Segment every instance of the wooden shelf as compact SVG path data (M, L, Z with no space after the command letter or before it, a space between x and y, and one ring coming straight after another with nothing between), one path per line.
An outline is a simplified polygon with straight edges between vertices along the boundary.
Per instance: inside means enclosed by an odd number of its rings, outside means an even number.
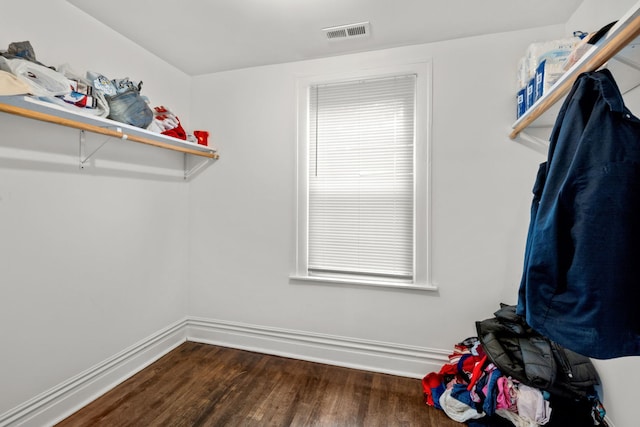
M540 117L567 94L580 74L597 70L605 64L628 45L640 36L640 1L609 30L607 34L600 40L569 70L524 114L513 124L510 138L514 139L525 129Z
M124 140L140 143L188 154L218 160L219 156L213 148L156 133L130 125L68 109L58 105L26 96L0 96L0 111L28 118L73 128Z

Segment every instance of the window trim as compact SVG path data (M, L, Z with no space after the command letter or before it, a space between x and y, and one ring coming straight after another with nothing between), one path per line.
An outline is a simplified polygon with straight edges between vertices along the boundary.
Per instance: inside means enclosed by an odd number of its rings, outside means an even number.
M297 145L296 168L296 215L295 228L296 242L294 267L290 279L296 281L324 284L343 284L433 291L438 289L431 279L431 191L430 160L432 109L432 60L420 62L325 75L300 76L297 80ZM331 83L368 78L388 77L403 74L416 74L416 102L414 170L416 174L414 178L414 224L415 236L414 243L413 282L405 282L379 279L371 280L309 275L307 268L307 232L308 198L307 156L309 147L307 139L308 132L309 90L311 85Z

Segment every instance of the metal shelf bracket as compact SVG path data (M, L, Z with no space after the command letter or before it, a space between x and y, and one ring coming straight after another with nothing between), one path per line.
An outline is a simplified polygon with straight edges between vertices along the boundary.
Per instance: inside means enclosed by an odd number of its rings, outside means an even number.
M210 162L215 159L210 158L206 158L198 159L199 161L197 164L190 168L189 167L189 156L184 152L184 180L188 180L192 176L207 165Z
M85 130L80 130L79 137L79 165L80 169L84 169L86 162L100 150L112 137L109 137L105 140L96 148L92 152L85 156L86 148L86 137Z

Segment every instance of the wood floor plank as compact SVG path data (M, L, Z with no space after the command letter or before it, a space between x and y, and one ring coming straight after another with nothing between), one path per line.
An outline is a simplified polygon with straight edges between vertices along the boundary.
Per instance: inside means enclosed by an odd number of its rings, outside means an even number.
M283 426L390 427L394 426L421 427L457 427L461 425L450 419L442 412L424 404L419 380L333 366L190 342L186 342L156 362L58 424L57 427L120 427L161 426L180 427L239 426L246 427Z

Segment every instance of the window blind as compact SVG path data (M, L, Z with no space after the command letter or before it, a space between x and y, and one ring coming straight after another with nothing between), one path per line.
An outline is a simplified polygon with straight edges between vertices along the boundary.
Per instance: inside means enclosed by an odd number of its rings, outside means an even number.
M416 75L399 76L317 85L310 87L309 119L308 210L308 274L351 275L407 281L413 279L414 243L414 130Z

